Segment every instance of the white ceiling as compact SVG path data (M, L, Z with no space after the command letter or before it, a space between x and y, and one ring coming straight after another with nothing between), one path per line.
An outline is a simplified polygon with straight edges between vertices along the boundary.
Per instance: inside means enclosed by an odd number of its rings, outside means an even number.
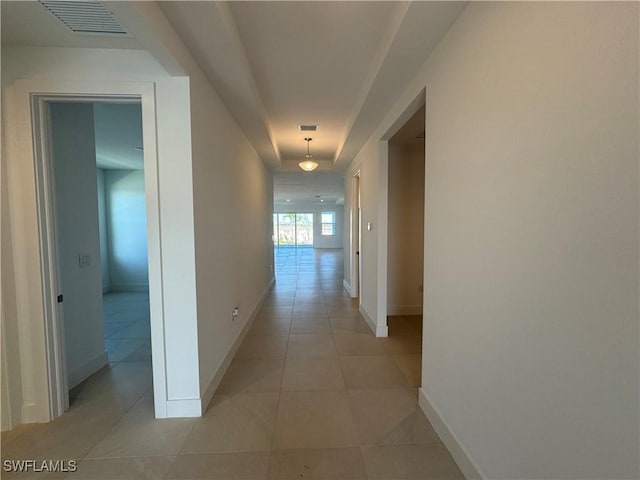
M275 173L273 178L274 200L274 204L285 204L289 203L304 204L342 204L344 201L344 179L342 174L325 172L312 172L293 171L291 172L279 172Z
M304 136L312 136L311 153L321 164L320 170L343 171L375 129L396 98L404 89L464 7L464 2L380 2L362 1L346 2L328 1L280 2L190 2L176 1L159 3L164 14L210 80L262 158L275 170L298 170L297 164L305 154ZM301 123L319 124L318 133L307 135L296 128Z
M314 176L326 172L343 172L375 129L464 7L465 2L291 1L246 2L177 1L158 3L159 8L210 81L265 163L275 171L299 171L297 164L306 152L305 136L312 136L311 153L320 165ZM150 34L149 25L141 25L137 2L102 2L126 28L132 38L114 38L106 36L73 34L37 2L2 2L2 45L39 45L116 48L142 48L161 52L160 39ZM297 131L300 123L318 123L319 131L312 134Z
M298 124L319 124L318 132L312 134L311 152L315 158L332 161L346 129L357 98L371 69L380 40L380 33L388 27L388 20L402 4L382 2L234 2L230 7L271 125L275 132L277 145L282 160L299 160L303 153L305 133L298 131Z
M69 29L40 3L36 1L8 1L2 0L0 4L1 10L1 42L3 46L46 46L84 48L100 48L133 49L141 47L131 35L88 34L74 33Z

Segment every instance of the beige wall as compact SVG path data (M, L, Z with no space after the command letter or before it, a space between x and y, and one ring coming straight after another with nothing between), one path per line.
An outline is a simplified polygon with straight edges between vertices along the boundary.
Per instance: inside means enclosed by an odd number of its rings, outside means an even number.
M387 299L387 315L422 315L423 293L424 207L425 160L424 143L415 144L397 145L390 140L388 150L388 188Z
M210 395L224 370L232 352L273 278L272 210L273 198L271 174L230 115L207 81L198 74L191 76L191 107L194 199L198 309L198 336L201 391ZM232 321L232 310L239 307L239 316Z
M638 302L639 286L638 3L470 3L352 164L348 173L362 169L363 192L374 190L385 173L377 143L422 89L426 88L425 313L421 402L466 473L491 478L639 478L639 387ZM377 214L378 197L365 195L363 210L368 218ZM380 280L368 277L365 287Z

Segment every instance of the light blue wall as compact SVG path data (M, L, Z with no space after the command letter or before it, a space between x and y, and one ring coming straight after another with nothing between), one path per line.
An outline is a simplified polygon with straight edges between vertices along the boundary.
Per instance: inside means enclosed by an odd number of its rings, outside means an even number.
M110 291L110 276L109 267L108 244L107 213L104 179L104 170L98 167L97 173L98 214L100 247L100 262L102 281L102 293Z
M148 274L146 220L146 209L144 183L144 173L140 170L104 170L104 180L107 210L108 264L111 290L118 291L125 290L143 291L148 289Z
M57 229L61 283L61 293L64 297L63 310L65 332L66 354L69 387L73 387L103 366L107 360L104 348L100 259L100 242L98 232L97 174L93 128L93 113L91 104L81 103L51 103L52 152L55 175L55 192Z

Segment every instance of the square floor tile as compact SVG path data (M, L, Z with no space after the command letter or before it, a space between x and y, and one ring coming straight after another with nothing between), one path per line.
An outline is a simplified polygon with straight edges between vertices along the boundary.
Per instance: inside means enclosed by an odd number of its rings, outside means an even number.
M358 433L360 443L365 445L440 443L440 439L418 405L417 398L417 390L410 388L401 388L399 389L353 390L348 392L349 402Z
M284 374L282 384L282 391L304 391L327 390L339 390L345 388L343 377L339 362L337 357L288 357L285 363Z
M422 359L422 354L410 354L408 355L394 355L393 358L396 364L403 374L409 385L413 387L421 387Z
M366 479L366 471L361 453L359 448L344 448L342 449L307 449L276 451L271 453L268 478L281 480L320 479L338 479L347 480Z
M228 453L218 454L184 455L178 456L166 478L171 479L182 479L186 480L201 479L238 480L264 480L267 474L269 459L269 454L265 452L254 452L250 453Z
M369 388L407 387L408 383L392 357L381 355L373 356L341 356L340 361L346 385L348 389Z
M164 478L175 458L172 456L154 456L152 457L140 457L97 459L87 459L79 461L77 471L69 474L67 478L73 479L94 480L154 480L160 478Z
M248 393L280 392L284 361L282 358L235 358L229 366L217 390L217 394Z
M27 424L21 425L10 431L2 433L2 459L16 460L21 459L72 459L77 460L85 456L121 419L124 413L119 406L115 405L109 400L94 399L92 402L71 408L68 412L49 423Z
M342 333L356 333L371 334L371 330L365 321L358 315L353 316L335 317L329 317L333 332L337 334Z
M335 332L334 334L335 342L339 355L378 355L385 354L384 339L382 338L377 338L371 333L341 333Z
M214 397L212 404L206 412L204 417L198 420L182 449L181 454L196 453L220 453L258 451L268 451L271 447L274 424L279 394L275 393L243 393L232 395L219 395Z
M422 316L388 316L387 321L389 335L391 336L399 334L420 335L422 331Z
M433 444L431 445L413 445L391 446L365 447L362 451L369 479L403 480L464 479L463 475L446 449L443 445Z
M153 398L144 396L122 419L109 434L88 453L87 458L132 457L138 457L160 455L173 455L177 454L197 420L193 419L156 419L154 413Z
M246 336L236 353L235 358L280 358L284 357L287 344L288 336L270 336L260 335L258 336L252 335L250 336Z
M327 317L310 317L308 318L295 318L292 320L290 332L292 334L331 334L332 332L330 324Z
M301 334L293 335L289 335L289 342L287 350L287 357L317 357L338 356L332 335L324 334Z
M290 327L291 321L289 318L272 317L260 318L256 318L248 332L247 335L270 335L274 336L283 335L288 335Z
M332 448L352 446L357 445L357 437L345 393L341 391L320 391L316 392L282 392L276 422L273 448L277 450L305 448Z

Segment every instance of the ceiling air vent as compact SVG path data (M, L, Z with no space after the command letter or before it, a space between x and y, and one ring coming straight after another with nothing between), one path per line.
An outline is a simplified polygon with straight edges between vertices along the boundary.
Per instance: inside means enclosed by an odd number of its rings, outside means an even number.
M300 131L305 132L314 132L318 130L318 125L304 125L302 124L298 126Z
M127 31L124 28L116 19L110 11L105 8L102 4L96 1L72 1L38 0L42 5L67 27L75 33L89 33L115 35L127 35Z

